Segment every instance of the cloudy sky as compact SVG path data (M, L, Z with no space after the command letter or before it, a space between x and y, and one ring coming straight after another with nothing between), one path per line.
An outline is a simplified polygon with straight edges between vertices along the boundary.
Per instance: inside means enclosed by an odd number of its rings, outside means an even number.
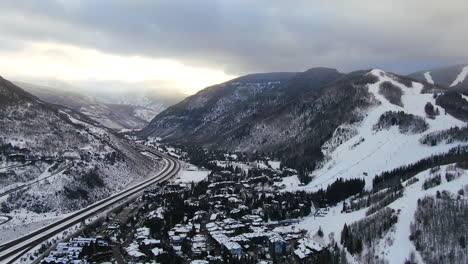
M398 0L386 1L364 0L287 0L221 0L217 1L173 0L88 0L16 0L0 2L0 35L0 75L10 79L29 80L55 78L80 86L87 86L96 89L111 89L112 85L99 85L112 83L116 86L136 89L142 86L192 93L208 85L221 82L246 73L277 71L302 71L315 66L335 67L344 72L366 68L378 68L399 73L408 73L428 68L468 62L468 15L468 0Z

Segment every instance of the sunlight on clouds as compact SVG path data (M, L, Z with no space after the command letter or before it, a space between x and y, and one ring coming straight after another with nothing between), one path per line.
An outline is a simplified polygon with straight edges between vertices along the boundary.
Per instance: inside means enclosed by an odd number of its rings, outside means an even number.
M226 81L235 77L227 74L222 71L213 69L187 66L178 61L166 59L156 59L137 56L121 56L104 53L96 50L81 48L73 46L52 43L36 42L27 45L25 49L15 53L6 53L0 52L0 74L10 78L33 77L51 77L71 82L76 81L94 80L103 81L109 80L133 83L148 81L161 81L173 84L175 89L191 94L210 85Z

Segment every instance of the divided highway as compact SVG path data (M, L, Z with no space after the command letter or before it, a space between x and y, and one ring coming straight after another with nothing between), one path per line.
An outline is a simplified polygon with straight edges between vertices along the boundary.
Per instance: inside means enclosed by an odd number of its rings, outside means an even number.
M120 192L113 195L108 198L104 199L76 212L69 216L36 231L28 235L19 238L13 241L8 242L0 246L0 263L12 263L33 248L48 239L74 225L109 208L113 205L129 200L137 194L143 192L146 188L159 183L162 183L176 176L180 169L180 164L178 160L169 156L158 153L149 149L145 149L143 150L153 154L165 161L164 168L154 176Z

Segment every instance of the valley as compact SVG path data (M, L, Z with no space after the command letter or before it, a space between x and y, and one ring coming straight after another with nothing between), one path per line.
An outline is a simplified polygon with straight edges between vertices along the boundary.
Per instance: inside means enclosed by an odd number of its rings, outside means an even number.
M373 0L321 1L250 1L76 0L0 1L0 212L0 264L468 264L468 36L467 1Z
M161 112L143 129L117 133L89 113L58 105L45 103L3 79L2 95L11 99L3 107L3 123L7 128L1 138L2 166L1 209L6 221L0 224L2 260L8 263L55 263L60 260L113 261L120 263L259 263L431 263L435 258L461 261L467 257L463 242L451 243L451 250L441 242L440 230L418 225L418 216L426 212L425 203L434 203L453 217L441 221L443 225L462 219L467 208L468 176L468 146L465 95L430 83L378 70L358 71L345 74L329 68L314 68L302 73L273 73L248 75L206 89ZM465 240L457 228L447 233L452 241ZM423 243L431 243L434 253L424 248ZM46 122L36 123L37 116L43 116ZM422 234L421 227L432 235Z

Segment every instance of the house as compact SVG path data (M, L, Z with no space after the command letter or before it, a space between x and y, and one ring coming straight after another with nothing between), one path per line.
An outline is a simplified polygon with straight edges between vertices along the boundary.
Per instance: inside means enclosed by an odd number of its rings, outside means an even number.
M230 241L229 237L225 236L227 235L222 234L214 233L216 234L212 234L212 238L223 248L230 252L232 255L236 256L240 256L242 253L242 247L236 242Z
M313 255L321 253L325 248L318 243L312 240L305 238L303 238L298 241L298 245L296 249L294 251L295 255L302 261L306 260Z
M203 235L195 235L192 239L192 253L195 255L201 255L202 253L207 251L206 237Z

